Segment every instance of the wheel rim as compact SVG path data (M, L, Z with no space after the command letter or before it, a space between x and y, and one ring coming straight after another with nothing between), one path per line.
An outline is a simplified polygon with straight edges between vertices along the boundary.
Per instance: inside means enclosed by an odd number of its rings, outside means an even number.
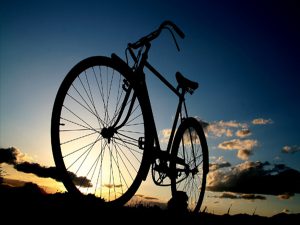
M195 212L199 212L203 199L205 190L206 182L206 173L205 166L207 155L205 151L206 142L203 138L199 133L198 129L193 126L189 125L181 129L174 147L174 153L172 150L173 158L173 162L171 166L172 170L176 175L171 178L171 183L172 195L175 195L177 191L182 191L186 193L188 197L188 207L189 211ZM175 164L174 162L177 160ZM182 163L184 160L184 164Z
M137 177L142 166L143 156L143 150L139 146L139 140L141 137L145 138L144 120L141 107L137 98L133 105L131 113L127 121L123 126L116 130L112 131L111 127L115 124L122 104L121 103L128 89L128 82L124 83L124 78L109 62L102 65L98 65L98 61L92 60L88 63L82 63L67 76L59 91L54 107L52 123L52 140L54 157L57 167L62 171L68 171L65 175L64 183L67 189L72 192L80 192L83 194L92 194L103 199L107 202L127 201L137 187L140 181ZM133 91L129 96L128 104L125 107L124 112L128 111L133 94ZM90 65L85 67L81 65ZM120 121L124 120L123 116Z

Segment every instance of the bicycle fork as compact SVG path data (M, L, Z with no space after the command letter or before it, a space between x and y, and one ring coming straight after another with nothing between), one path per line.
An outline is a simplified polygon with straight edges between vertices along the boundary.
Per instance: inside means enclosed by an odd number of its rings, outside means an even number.
M122 116L125 108L128 103L128 102L132 89L131 85L130 87L127 80L122 81L124 82L122 86L123 89L126 93L124 100L120 109L120 113L118 113L118 116L115 121L113 125L108 127L104 127L101 132L102 137L108 139L108 142L109 144L111 139L117 131L126 124L128 120L130 115L131 115L134 104L135 103L136 95L134 92L132 98L130 101L130 105L126 116L122 123L119 126L118 123L119 123ZM112 120L114 119L116 118L112 118Z

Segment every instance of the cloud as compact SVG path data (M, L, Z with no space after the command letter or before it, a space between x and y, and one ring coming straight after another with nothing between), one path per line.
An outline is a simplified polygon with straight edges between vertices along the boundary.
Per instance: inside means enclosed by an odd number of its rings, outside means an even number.
M200 123L203 129L205 130L209 125L209 123L200 119L199 117L195 117Z
M290 210L286 208L285 207L282 211L282 213L290 213Z
M227 192L222 193L219 197L219 198L223 198L236 199L238 198L238 195L235 193Z
M26 161L31 161L31 158L25 154L23 153L18 149L14 147L9 147L11 148L1 148L0 151L0 163L6 163L11 165L15 165L16 163L20 163Z
M149 196L144 196L144 199L149 200L160 200L158 198Z
M138 197L140 197L141 198L145 196L142 194L136 194L133 196Z
M243 130L239 130L236 132L236 136L238 137L242 137L240 138L246 137L251 135L251 131L248 129L241 129Z
M167 206L166 202L162 202L159 198L153 196L149 196L141 194L135 194L129 201L127 204L135 207L138 205L140 206L141 205L148 207L151 206L157 206L161 208L166 208Z
M11 148L1 148L0 151L0 163L6 163L14 166L15 169L21 172L34 174L39 177L46 178L50 178L54 179L59 182L63 181L62 180L61 175L57 170L56 167L44 167L37 163L30 162L30 157L23 153L18 149L14 147L9 147ZM92 187L91 181L85 177L79 177L73 173L69 171L68 174L72 177L73 181L76 185L80 185L82 187Z
M201 123L204 130L207 136L210 137L216 138L223 137L231 137L235 134L237 137L241 137L242 138L248 136L252 134L250 130L249 129L250 124L257 125L262 125L271 124L274 122L270 119L259 118L253 119L249 124L249 122L242 123L234 120L227 121L219 120L221 121L216 121L209 123L197 118L200 123Z
M120 184L116 185L114 184L105 184L104 186L110 189L113 188L120 188L124 185Z
M221 137L223 136L228 137L232 137L233 135L233 129L242 128L246 129L249 126L245 123L241 123L234 121L226 121L220 120L222 121L216 121L211 123L205 127L205 130L208 135L212 137Z
M249 156L253 154L252 149L257 146L257 140L248 139L244 140L237 139L233 139L233 140L221 142L218 146L218 148L225 150L237 150L237 157L243 160L247 160L249 157Z
M223 193L218 197L221 198L238 199L257 200L255 199L262 200L266 200L266 197L261 195L251 194L242 194L229 192L225 192Z
M300 146L295 145L293 146L284 146L281 151L281 152L286 153L291 153L292 154L300 151Z
M254 199L262 200L266 200L266 197L261 195L251 194L243 194L242 193L241 198L251 200L256 200Z
M147 196L142 194L135 194L134 197L140 198L145 200L149 200L147 201L152 200L159 200L159 198L151 196Z
M223 162L221 163L210 163L209 166L209 171L214 171L222 168L231 167L231 164L228 162Z
M300 193L300 172L288 167L283 164L278 164L272 165L268 163L246 161L246 162L234 166L229 170L216 170L209 173L207 179L207 190L211 191L224 192L230 192L250 194L262 194L281 195L285 193Z
M190 143L191 140L195 143L201 144L198 136L195 130L194 129L190 129L190 133L186 131L183 136L183 138L186 144ZM171 133L171 129L164 129L160 131L161 135L160 142L163 143L168 143Z
M248 126L247 125L246 123L240 123L236 121L233 120L229 121L224 121L222 120L218 122L219 125L223 127L232 127L234 128L243 127L243 128Z
M40 165L37 163L22 162L22 163L15 164L14 167L17 170L21 172L30 173L32 173L40 177L48 178L52 178L61 181L61 179L56 168L57 167L44 167Z
M293 195L294 197L294 193L283 193L285 194L278 195L277 198L281 200L285 200L290 199Z
M257 118L252 120L252 124L257 125L262 125L271 124L274 122L270 119Z
M168 143L171 133L171 129L168 128L161 130L160 134L161 132L161 137L160 139L161 143Z
M17 158L16 149L14 148L10 148L6 149L0 149L0 163L14 164L16 162Z
M251 149L240 149L242 150L238 150L237 155L237 157L243 160L248 160L250 155L253 155L253 153Z
M256 146L257 146L257 141L255 140L248 139L246 140L234 139L232 140L223 142L218 145L218 147L224 150L238 150L247 149L251 150L252 149Z

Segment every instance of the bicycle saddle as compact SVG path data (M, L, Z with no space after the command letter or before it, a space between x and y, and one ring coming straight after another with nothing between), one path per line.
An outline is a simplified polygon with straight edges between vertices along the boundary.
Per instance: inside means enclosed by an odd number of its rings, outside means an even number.
M180 87L181 87L186 90L190 93L192 94L198 87L199 86L197 82L192 81L184 77L180 72L176 72L176 79Z

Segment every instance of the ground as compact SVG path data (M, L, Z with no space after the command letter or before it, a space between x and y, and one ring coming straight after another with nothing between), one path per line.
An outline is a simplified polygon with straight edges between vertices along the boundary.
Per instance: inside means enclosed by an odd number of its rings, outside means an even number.
M270 218L253 215L242 214L236 215L216 215L205 213L194 214L187 212L180 212L166 209L162 209L157 206L148 207L139 205L129 207L109 208L102 206L102 201L91 196L86 196L78 198L66 193L47 194L35 184L28 183L21 187L11 187L7 185L0 185L1 214L0 218L5 221L11 220L17 222L36 224L45 223L64 223L69 224L73 223L78 224L82 223L86 224L90 223L129 224L151 224L155 225L164 224L181 224L190 225L188 224L211 225L215 224L222 225L236 225L234 224L251 225L269 224L276 225L283 224L288 225L297 224L300 220L300 214L278 214Z

